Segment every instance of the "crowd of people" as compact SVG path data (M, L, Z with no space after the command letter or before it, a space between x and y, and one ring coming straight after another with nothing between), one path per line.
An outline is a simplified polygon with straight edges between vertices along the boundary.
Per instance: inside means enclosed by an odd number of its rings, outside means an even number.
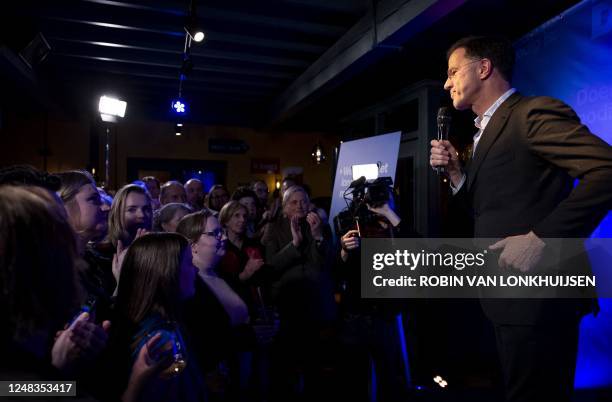
M352 230L336 242L332 237L326 210L311 203L308 188L287 177L275 197L271 197L265 182L257 180L230 193L224 185L215 184L205 193L203 183L197 179L162 182L151 176L123 186L113 196L97 186L92 176L84 170L50 174L25 165L0 169L0 310L5 323L1 330L2 378L20 380L76 379L80 396L89 400L158 401L248 401L314 399L346 392L339 385L351 387L351 374L367 386L355 397L368 401L369 359L350 367L341 362L352 348L343 342L341 284L345 270L358 272L359 266L347 266L347 254L358 253L359 239ZM389 207L380 214L395 226L400 221Z
M276 195L271 198L265 182L255 181L232 192L219 183L207 190L199 180L161 182L154 177L145 177L110 194L97 187L91 175L83 170L49 174L24 165L0 169L0 376L1 380L77 380L79 396L85 400L179 401L405 400L407 367L401 367L400 332L394 321L403 307L398 300L365 300L360 297L360 246L365 227L348 228L337 240L332 237L325 206L312 203L307 186L287 177ZM453 44L447 53L448 69L444 88L449 91L455 109L474 111L476 129L470 160L464 165L450 140L431 140L430 167L444 170L452 193L449 209L470 219L469 236L501 239L488 248L499 253L498 268L524 273L536 272L549 238L589 238L611 207L612 149L587 129L570 107L551 97L524 97L510 84L516 55L511 41L496 37L466 37ZM595 292L576 299L505 299L483 297L480 303L494 333L506 401L570 401L574 384L580 319L598 310ZM374 219L367 231L373 237L415 237L396 214L390 198L381 205L366 204ZM579 259L589 260L582 250L569 258L559 258L558 273L571 272ZM373 371L377 381L368 379Z

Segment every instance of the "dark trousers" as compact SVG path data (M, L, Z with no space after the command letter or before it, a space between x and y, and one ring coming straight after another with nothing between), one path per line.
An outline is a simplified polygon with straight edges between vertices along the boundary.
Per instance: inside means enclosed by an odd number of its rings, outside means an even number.
M340 336L338 377L339 393L338 400L349 400L357 402L370 401L370 392L375 393L375 399L379 402L393 402L406 400L406 392L407 386L404 375L399 333L395 316L383 316L376 314L344 314ZM375 382L371 383L372 376L371 363L373 363Z
M546 325L494 325L498 349L504 381L506 400L510 402L540 402L544 401L569 402L572 396L577 355L579 320L567 323Z
M299 331L291 330L282 327L271 349L270 376L270 400L274 402L315 401L330 400L330 379L329 372L334 355L334 348L332 333L326 329L317 330L315 325L311 326L315 328L303 328Z

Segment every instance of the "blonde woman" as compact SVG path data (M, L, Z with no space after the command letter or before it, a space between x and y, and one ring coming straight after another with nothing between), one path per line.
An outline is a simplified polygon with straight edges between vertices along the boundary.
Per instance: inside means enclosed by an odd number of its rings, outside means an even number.
M130 184L121 188L117 193L113 201L109 217L109 238L113 245L117 246L120 240L123 247L129 246L136 237L139 230L151 231L152 221L152 209L150 196L141 186Z
M141 236L151 230L152 222L152 206L150 197L147 191L138 185L130 184L121 188L116 194L111 207L109 218L109 229L108 238L115 250L113 257L112 268L114 276L118 283L121 268L121 264L129 246L136 238Z

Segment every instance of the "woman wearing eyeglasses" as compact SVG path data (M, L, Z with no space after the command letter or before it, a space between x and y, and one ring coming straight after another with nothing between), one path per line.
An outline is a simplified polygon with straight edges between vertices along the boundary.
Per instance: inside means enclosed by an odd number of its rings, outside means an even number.
M194 264L199 270L199 278L216 297L222 305L229 317L232 326L248 323L248 313L245 303L217 273L215 268L226 252L226 245L227 237L218 220L207 209L199 212L186 215L178 223L177 232L182 234L190 240Z
M254 340L254 335L244 335L252 332L249 325L249 315L247 306L237 293L217 274L216 267L226 252L227 237L218 220L208 209L184 216L178 223L177 232L187 237L190 243L193 257L193 264L199 269L195 297L187 304L185 315L188 330L192 338L197 341L196 350L200 364L207 373L207 382L213 393L221 393L222 389L215 389L221 372L223 363L237 351L250 349Z

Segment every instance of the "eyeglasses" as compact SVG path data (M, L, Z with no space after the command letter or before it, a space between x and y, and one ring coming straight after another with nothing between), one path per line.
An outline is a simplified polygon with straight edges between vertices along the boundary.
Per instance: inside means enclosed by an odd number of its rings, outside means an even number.
M462 68L472 64L478 62L482 61L484 59L477 59L479 60L474 60L470 62L464 64L458 67L451 69L450 68L447 72L447 78L449 79L453 79L455 76Z
M226 234L226 230L224 229L219 228L214 231L207 232L203 232L202 234L217 238L217 239L221 240Z

